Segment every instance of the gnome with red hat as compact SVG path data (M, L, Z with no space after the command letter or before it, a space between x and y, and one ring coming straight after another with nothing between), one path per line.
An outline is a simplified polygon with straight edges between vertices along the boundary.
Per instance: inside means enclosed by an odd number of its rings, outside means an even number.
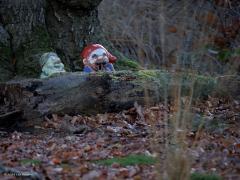
M91 45L87 45L83 50L81 54L81 56L83 59L84 69L83 71L87 73L99 71L104 71L111 72L115 71L113 65L113 63L115 63L117 58L107 51L102 45L98 44L89 44Z

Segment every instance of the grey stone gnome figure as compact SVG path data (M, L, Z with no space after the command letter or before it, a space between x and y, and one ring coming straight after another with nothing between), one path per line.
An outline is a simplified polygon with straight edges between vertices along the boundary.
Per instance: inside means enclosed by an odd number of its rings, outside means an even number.
M64 68L64 64L61 61L57 54L53 52L48 52L43 54L40 59L40 64L42 68L42 71L40 77L42 79L50 77L57 74L66 72Z

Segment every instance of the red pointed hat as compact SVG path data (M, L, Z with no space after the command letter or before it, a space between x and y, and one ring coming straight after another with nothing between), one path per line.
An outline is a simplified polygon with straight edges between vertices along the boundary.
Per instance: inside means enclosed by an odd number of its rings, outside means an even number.
M98 44L90 44L86 46L81 53L81 56L84 60L86 57L86 60L91 53L93 51L100 48L105 50L107 53L108 58L110 63L115 63L117 59L117 58L107 51L102 45Z

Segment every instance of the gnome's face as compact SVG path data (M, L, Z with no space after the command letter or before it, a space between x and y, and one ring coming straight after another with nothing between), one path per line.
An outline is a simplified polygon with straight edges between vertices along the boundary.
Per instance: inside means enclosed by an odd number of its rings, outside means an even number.
M63 64L58 56L54 53L47 53L44 58L45 62L42 68L42 71L41 78L45 78L49 77L54 74L64 72L66 72L64 68L64 64Z
M92 51L89 55L86 60L89 64L103 64L109 62L109 59L107 55L107 51L106 50L102 48L98 48L98 49Z

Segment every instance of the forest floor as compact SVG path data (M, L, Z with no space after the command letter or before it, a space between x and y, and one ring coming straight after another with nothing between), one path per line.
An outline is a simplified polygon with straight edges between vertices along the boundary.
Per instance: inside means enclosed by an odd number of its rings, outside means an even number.
M166 162L178 165L182 162L171 162L171 159L167 161L166 153L173 147L179 147L174 142L174 137L173 133L174 125L167 120L171 118L174 113L174 106L169 104L167 107L161 104L155 107L145 108L136 105L131 109L117 113L113 113L99 114L95 116L71 116L67 115L63 116L52 115L51 117L46 117L41 126L36 126L34 131L16 131L12 132L0 131L0 162L0 179L14 179L16 175L26 176L29 175L49 179L122 179L124 178L137 180L140 179L159 179L159 173L165 172ZM187 130L176 129L176 131L185 133L183 141L191 173L217 174L225 179L240 179L240 135L239 131L240 127L240 101L226 99L210 98L190 107L193 113L191 126L187 126ZM6 166L9 173L1 173ZM13 174L17 172L21 174Z

